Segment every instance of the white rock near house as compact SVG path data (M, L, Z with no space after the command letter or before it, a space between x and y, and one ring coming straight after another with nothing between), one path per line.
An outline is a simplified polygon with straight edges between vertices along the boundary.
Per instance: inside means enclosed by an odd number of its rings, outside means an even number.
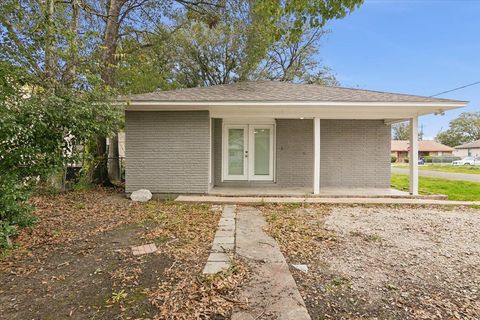
M298 270L304 273L308 273L308 266L304 264L292 264L293 267Z
M130 198L132 201L145 202L149 201L152 197L152 193L149 190L145 189L140 189L131 193Z

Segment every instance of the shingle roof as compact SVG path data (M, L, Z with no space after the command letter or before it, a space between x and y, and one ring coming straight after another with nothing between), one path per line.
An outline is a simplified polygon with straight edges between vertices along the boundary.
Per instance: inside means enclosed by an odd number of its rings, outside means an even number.
M313 84L296 84L287 82L271 81L247 81L233 84L191 88L168 91L158 91L150 93L132 95L126 98L131 101L148 102L146 101L167 102L190 102L194 101L201 102L274 102L280 101L289 102L377 102L420 102L457 103L462 101L435 98L412 95L365 90L337 87L332 87Z
M433 140L419 140L419 151L424 152L451 152L455 149L437 142ZM391 140L391 151L409 151L409 140Z
M475 141L458 146L455 147L455 149L461 149L476 148L480 148L480 140L477 140Z

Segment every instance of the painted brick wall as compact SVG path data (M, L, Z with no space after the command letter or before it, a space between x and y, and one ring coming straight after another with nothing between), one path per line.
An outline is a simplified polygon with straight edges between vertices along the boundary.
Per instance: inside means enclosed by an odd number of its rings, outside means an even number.
M175 112L161 111L146 112L142 111L127 111L125 116L126 150L126 192L131 192L143 188L148 189L153 193L208 193L208 186L210 136L209 115L208 111L179 111Z
M313 187L313 163L314 159L313 148L313 119L304 120L296 119L277 119L276 124L276 150L277 154L276 165L276 180L278 185L289 187Z
M388 188L390 184L390 144L391 134L389 125L385 125L383 121L379 120L321 120L321 148L320 183L322 187L328 186L335 187L363 187Z

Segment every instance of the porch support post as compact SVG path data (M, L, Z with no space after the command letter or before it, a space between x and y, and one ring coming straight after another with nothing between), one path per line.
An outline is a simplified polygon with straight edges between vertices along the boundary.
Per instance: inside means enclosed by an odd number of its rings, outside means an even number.
M314 118L314 173L314 177L313 181L314 185L313 188L314 194L319 194L320 192L320 118Z
M409 190L411 195L418 195L418 117L416 116L410 119L410 138L409 159L410 179L410 183Z

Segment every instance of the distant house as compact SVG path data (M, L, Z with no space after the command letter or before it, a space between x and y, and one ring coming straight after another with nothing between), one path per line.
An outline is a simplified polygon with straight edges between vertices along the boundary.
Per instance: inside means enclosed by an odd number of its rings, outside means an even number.
M454 147L454 152L452 153L456 156L464 158L465 157L469 156L473 156L475 157L480 156L480 140L478 140L458 146Z
M432 140L422 140L418 141L419 145L419 157L432 156L452 155L455 149ZM409 141L405 140L391 140L391 155L396 157L398 162L405 162L405 159L408 158L409 146Z

